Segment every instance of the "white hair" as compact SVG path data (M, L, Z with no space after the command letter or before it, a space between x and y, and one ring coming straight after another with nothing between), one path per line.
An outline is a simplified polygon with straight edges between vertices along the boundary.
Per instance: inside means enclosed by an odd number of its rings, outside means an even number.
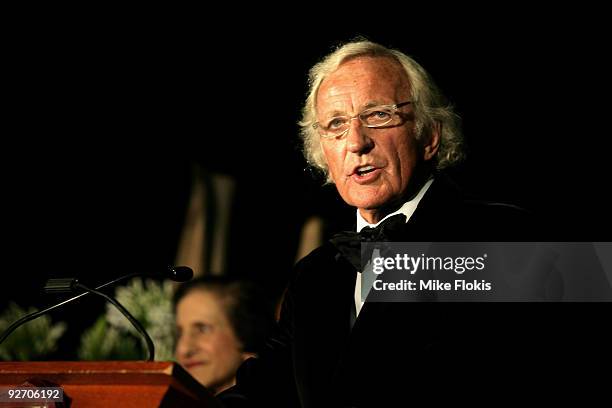
M316 98L320 85L327 76L339 68L341 64L351 59L363 56L389 58L399 63L406 73L411 87L411 97L415 115L415 131L417 140L428 138L435 127L440 128L440 146L435 158L436 169L442 169L458 162L463 159L463 139L460 126L460 119L427 73L415 60L401 52L369 41L354 41L342 45L311 68L309 75L309 92L304 106L302 110L302 119L299 123L304 146L304 154L309 164L322 171L327 178L327 182L331 182L327 164L320 143L320 136L313 125L317 120L316 111Z

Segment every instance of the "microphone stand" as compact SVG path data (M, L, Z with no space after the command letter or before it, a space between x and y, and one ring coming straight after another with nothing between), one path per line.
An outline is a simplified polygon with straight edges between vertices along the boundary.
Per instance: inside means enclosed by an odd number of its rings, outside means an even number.
M0 337L0 344L19 326L37 318L42 315L55 309L61 306L91 293L87 291L61 302L51 306L47 308L24 316L9 326ZM132 273L127 275L120 277L114 280L101 285L95 288L95 290L99 290L119 282L123 280L142 275L139 273ZM72 289L69 286L68 289Z
M92 293L103 297L120 310L144 338L146 343L150 362L154 359L154 344L144 328L120 303L111 297L99 291L101 289L132 277L141 276L146 276L149 274L136 272L115 279L91 289L79 283L77 279L70 278L66 279L50 279L45 286L45 291L50 292L63 292L70 291L77 287L86 291L80 294L44 309L24 316L13 323L4 331L0 337L0 344L17 328L23 324L35 319L40 316L90 293ZM179 282L184 282L190 280L193 275L193 271L188 267L183 266L173 267L169 267L165 274L153 274Z
M84 294L89 292L100 296L104 298L116 307L130 322L144 338L145 340L148 353L148 361L154 361L154 344L152 340L144 328L137 319L134 318L128 310L115 299L95 289L91 289L82 284L75 282L74 287L76 287L85 290Z

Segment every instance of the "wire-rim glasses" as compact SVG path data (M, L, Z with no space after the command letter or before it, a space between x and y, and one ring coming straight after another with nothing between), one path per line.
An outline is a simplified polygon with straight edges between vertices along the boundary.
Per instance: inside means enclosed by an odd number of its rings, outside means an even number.
M352 116L345 115L335 116L320 122L313 123L313 128L317 129L318 133L325 138L339 138L349 131L351 121L355 119L359 119L362 125L369 128L378 128L388 126L396 125L400 124L402 117L398 113L398 109L404 106L412 103L412 101L407 101L402 103L387 105L379 105L367 108L356 115Z

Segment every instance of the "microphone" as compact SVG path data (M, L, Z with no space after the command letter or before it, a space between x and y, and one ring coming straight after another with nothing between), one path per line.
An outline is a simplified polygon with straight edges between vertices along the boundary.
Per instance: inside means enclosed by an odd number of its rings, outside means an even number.
M154 344L152 340L144 328L137 319L135 319L131 313L119 302L111 296L106 295L106 294L95 289L91 289L82 284L78 283L79 282L75 278L72 286L87 291L83 293L92 293L100 296L104 298L117 308L130 322L143 337L144 337L148 353L148 361L153 361L155 352L154 348Z
M185 282L191 280L193 276L193 270L186 266L178 266L173 268L169 266L163 276L169 279L179 282Z
M165 271L150 273L135 272L122 276L95 288L91 289L79 283L77 279L69 278L49 279L46 284L44 290L48 293L59 293L72 292L76 287L85 291L80 294L53 305L47 308L24 316L13 323L4 331L0 337L0 344L16 329L20 326L40 316L86 295L92 293L102 296L121 311L137 330L145 339L147 346L150 361L154 360L154 346L152 341L144 328L140 324L121 304L111 297L99 291L99 290L130 278L138 276L145 276L160 277L173 280L179 282L184 282L190 280L193 276L193 270L186 266L168 267Z

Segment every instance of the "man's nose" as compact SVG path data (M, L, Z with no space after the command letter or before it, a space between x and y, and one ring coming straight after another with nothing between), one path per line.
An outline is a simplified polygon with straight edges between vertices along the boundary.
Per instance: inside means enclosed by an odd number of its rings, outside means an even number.
M368 129L363 126L361 122L358 118L353 118L350 123L350 126L347 132L346 138L347 148L350 152L354 153L359 154L367 153L373 146L373 141L368 135Z

